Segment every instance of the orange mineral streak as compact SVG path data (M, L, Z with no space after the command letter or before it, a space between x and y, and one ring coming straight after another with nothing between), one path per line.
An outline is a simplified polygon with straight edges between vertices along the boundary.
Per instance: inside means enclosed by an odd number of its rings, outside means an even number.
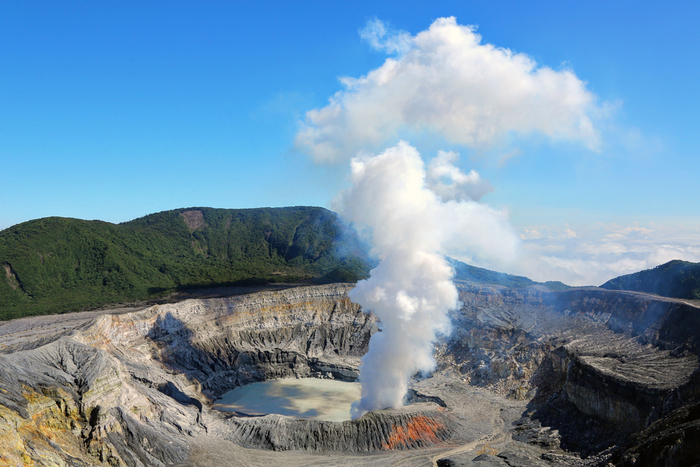
M416 416L405 426L394 426L392 433L387 442L382 445L383 450L392 450L398 447L408 447L419 441L435 444L440 441L437 434L439 430L445 429L443 424L425 416Z

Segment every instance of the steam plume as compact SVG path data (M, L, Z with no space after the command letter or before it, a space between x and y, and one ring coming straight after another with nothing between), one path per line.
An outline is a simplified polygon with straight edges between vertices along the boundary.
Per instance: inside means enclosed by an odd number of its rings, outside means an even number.
M462 253L495 258L513 256L518 239L505 214L463 196L468 192L456 188L479 176L467 176L453 166L447 167L444 154L435 163L451 169L442 171L442 191L451 192L450 196L442 197L432 189L424 163L416 149L402 142L378 155L353 158L351 163L353 187L341 195L337 207L349 221L370 227L374 252L382 260L368 280L359 282L349 296L366 310L372 310L380 318L382 331L372 336L368 353L363 357L361 369L362 397L353 407L352 415L355 419L370 410L401 406L410 377L417 371L426 372L434 370L433 343L437 334L449 331L448 311L458 306L458 294L451 280L454 272L443 257L458 244ZM460 193L463 199L453 199Z
M371 231L374 252L381 261L368 280L359 282L350 295L354 301L375 312L381 322L382 332L374 334L361 368L362 397L353 407L353 419L368 411L401 405L411 376L417 371L428 372L434 368L433 343L438 334L449 330L448 311L458 305L458 294L451 280L453 273L443 255L448 255L475 265L500 270L515 258L519 239L505 214L478 201L493 188L474 171L466 174L457 167L457 153L441 151L426 167L417 150L402 141L377 155L355 155L381 148L407 134L423 134L461 146L484 148L516 136L537 133L549 138L576 141L596 151L600 138L593 122L606 111L596 103L596 97L572 71L539 67L529 56L482 43L474 27L458 25L455 18L439 18L426 30L415 35L390 29L378 20L370 21L360 35L371 47L396 56L388 58L382 66L358 78L341 78L343 89L330 98L327 106L309 111L296 136L294 144L320 163L337 163L351 159L352 187L341 195L335 208L349 220ZM501 162L518 154L517 149L501 157Z

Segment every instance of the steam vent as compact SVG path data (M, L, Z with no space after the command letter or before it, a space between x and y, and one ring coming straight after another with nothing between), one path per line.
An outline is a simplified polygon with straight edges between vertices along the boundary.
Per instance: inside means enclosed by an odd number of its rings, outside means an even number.
M377 321L347 297L351 285L337 284L256 290L242 288L220 297L203 297L147 307L25 318L0 324L0 465L221 466L383 465L440 466L691 465L700 444L697 398L700 309L691 302L638 293L581 287L558 292L539 285L518 289L460 281L458 286L462 308L452 313L453 333L436 344L437 370L430 376L415 375L403 407L370 412L358 419L339 422L305 419L273 414L253 416L213 409L214 402L228 391L250 383L283 378L323 378L354 382L372 334L378 331Z

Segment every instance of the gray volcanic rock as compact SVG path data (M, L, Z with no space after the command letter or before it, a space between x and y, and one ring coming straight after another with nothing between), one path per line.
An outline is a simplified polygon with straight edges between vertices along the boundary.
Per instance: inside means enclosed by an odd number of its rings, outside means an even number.
M690 376L698 367L693 338L685 326L693 327L693 320L686 320L684 325L673 324L679 312L700 317L700 309L681 301L636 293L610 291L593 288L560 292L553 292L539 288L515 289L464 283L459 287L463 308L453 314L455 329L445 344L444 354L448 359L452 356L463 374L476 384L507 392L518 384L528 385L546 358L561 372L568 373L570 362L574 360L579 367L595 372L598 378L606 377L638 387L661 391L667 391L687 384Z
M700 388L697 335L700 328L700 309L685 301L635 293L586 288L555 293L542 286L516 289L463 282L458 285L463 307L453 312L453 333L436 344L437 371L427 378L416 375L407 407L371 412L358 420L336 423L277 416L247 417L211 410L211 401L232 388L252 382L281 377L319 377L354 381L371 335L379 329L376 318L348 300L349 285L336 284L197 299L143 308L58 317L29 318L0 325L0 465L120 465L131 466L270 465L269 458L286 465L348 465L382 465L399 462L408 465L603 465L611 460L622 465L680 465L692 458L700 415L696 409Z
M269 415L261 418L245 419L232 417L230 420L231 432L225 437L240 444L275 450L338 451L350 453L367 452L395 449L412 449L432 446L454 438L459 439L457 421L448 413L441 411L432 403L412 405L413 406L369 413L357 420L341 422L295 419L278 415Z
M531 413L544 424L554 424L567 449L590 453L624 441L626 433L636 432L698 396L698 367L696 335L700 329L700 309L685 301L631 292L615 292L590 287L555 293L544 288L512 289L461 282L459 288L464 307L453 315L455 326L452 336L439 347L440 365L444 371L456 370L463 381L518 399L530 400ZM540 438L532 428L518 435L519 439L550 446L550 441Z
M346 297L348 286L330 285L318 287L301 287L278 292L266 292L222 299L194 300L172 305L165 305L142 312L138 318L153 321L147 336L158 347L158 358L172 369L183 373L200 382L206 394L217 396L239 385L272 378L317 376L331 374L336 378L355 381L360 358L366 350L370 336L376 329L376 319L362 311Z
M615 456L615 463L622 466L646 466L669 465L688 466L700 464L700 402L694 402L674 411L667 416L653 424L633 437L629 447Z
M127 314L99 316L70 330L60 329L55 335L39 334L34 344L26 343L27 350L0 355L1 408L0 431L9 431L14 436L0 440L0 453L18 461L33 452L46 458L61 459L67 455L88 462L96 460L116 465L162 465L187 459L191 438L223 425L223 417L207 408L210 398L242 383L278 376L306 376L316 371L348 378L356 374L358 361L376 327L373 316L362 313L346 296L348 286L331 285L231 297L227 299L189 300L179 304L156 306ZM60 445L73 447L50 454L52 436L71 438ZM15 323L10 325L15 332L3 334L15 349L16 335L25 331ZM48 446L47 450L30 448L41 444Z

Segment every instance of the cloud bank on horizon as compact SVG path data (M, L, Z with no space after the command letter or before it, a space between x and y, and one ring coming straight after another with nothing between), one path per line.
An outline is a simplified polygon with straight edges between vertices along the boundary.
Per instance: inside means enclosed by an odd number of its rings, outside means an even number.
M573 285L600 285L614 277L652 268L675 259L696 262L700 262L700 231L697 225L661 225L653 223L646 226L595 223L591 225L572 226L568 225L552 226L525 226L520 232L522 255L517 269L532 279L544 281L554 278Z

